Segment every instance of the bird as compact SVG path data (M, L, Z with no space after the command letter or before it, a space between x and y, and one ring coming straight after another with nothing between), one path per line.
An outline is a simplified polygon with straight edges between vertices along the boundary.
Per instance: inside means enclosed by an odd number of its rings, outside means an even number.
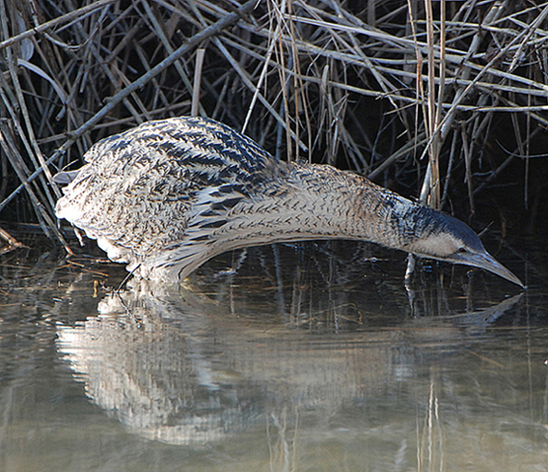
M124 263L135 277L163 283L180 283L202 264L221 253L250 246L309 240L341 239L367 241L425 258L482 268L524 288L520 279L487 252L477 234L464 222L379 186L358 173L336 169L331 165L283 161L275 158L249 138L227 126L208 118L182 116L146 122L132 129L103 139L92 146L84 156L86 164L78 170L59 172L54 180L67 184L55 208L57 218L67 220L97 242L113 262Z

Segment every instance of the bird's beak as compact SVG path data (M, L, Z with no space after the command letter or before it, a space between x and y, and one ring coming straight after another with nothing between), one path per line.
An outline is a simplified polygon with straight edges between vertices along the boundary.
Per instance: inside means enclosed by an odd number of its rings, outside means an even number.
M483 253L470 254L472 253L459 254L455 262L484 269L493 273L524 288L526 288L519 278L489 254L487 252Z

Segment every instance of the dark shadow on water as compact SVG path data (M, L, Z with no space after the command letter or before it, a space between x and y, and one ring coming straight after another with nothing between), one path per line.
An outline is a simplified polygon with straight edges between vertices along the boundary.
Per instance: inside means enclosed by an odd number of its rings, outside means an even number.
M416 470L541 470L548 467L547 431L548 401L546 360L548 356L547 287L541 280L525 292L487 274L460 268L434 266L417 273L412 300L403 285L404 255L394 263L392 253L360 244L329 243L265 247L227 255L204 266L180 287L151 287L132 280L119 291L114 290L125 276L123 270L84 261L81 266L40 259L14 259L0 267L4 289L2 298L0 415L5 419L0 434L0 464L12 464L12 470L30 470L38 463L41 470L75 470L85 462L85 470L365 470Z

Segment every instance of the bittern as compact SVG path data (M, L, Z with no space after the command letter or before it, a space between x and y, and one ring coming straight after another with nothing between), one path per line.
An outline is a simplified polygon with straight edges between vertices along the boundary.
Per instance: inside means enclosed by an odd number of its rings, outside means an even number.
M405 198L354 173L338 170L331 166L278 161L249 138L216 121L194 117L180 117L145 123L124 133L102 139L85 154L86 165L77 171L58 174L58 180L70 181L56 207L57 217L66 219L96 241L112 261L128 264L127 269L139 277L168 282L181 281L198 267L216 255L239 248L273 243L332 238L369 241L427 258L482 268L523 287L521 281L487 252L476 233L467 225L455 218Z

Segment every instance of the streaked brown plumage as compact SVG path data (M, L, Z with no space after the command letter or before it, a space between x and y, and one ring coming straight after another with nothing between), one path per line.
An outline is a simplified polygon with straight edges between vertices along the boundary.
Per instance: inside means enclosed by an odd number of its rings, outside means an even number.
M169 282L180 281L202 264L214 256L232 249L275 242L334 238L370 241L425 257L483 268L522 286L520 280L488 254L477 236L468 226L456 219L413 202L374 184L363 177L325 165L305 165L278 161L248 138L221 124L202 118L181 117L147 123L121 134L104 139L92 147L85 156L87 164L78 171L60 174L60 180L72 180L56 207L57 217L66 219L85 231L88 237L95 239L113 261L128 264L127 268L140 277Z

